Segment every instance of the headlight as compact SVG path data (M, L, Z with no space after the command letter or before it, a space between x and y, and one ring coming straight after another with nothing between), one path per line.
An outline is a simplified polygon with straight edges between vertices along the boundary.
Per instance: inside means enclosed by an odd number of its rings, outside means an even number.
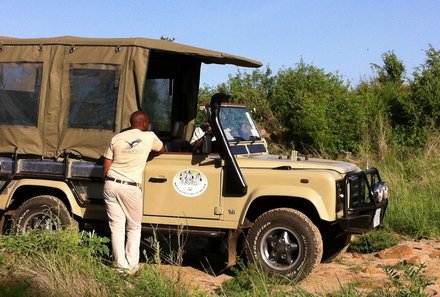
M383 182L379 182L374 185L373 190L374 198L377 202L381 202L383 199L387 199L389 191L388 190L388 186Z
M384 183L383 189L384 195L383 199L384 197L384 199L388 199L389 195L389 190L388 186Z

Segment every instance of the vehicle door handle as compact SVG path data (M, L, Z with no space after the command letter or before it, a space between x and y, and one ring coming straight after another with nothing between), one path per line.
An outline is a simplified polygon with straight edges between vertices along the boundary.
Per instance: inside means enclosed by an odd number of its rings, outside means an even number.
M163 183L167 181L167 179L165 178L161 178L151 177L148 181L152 183Z

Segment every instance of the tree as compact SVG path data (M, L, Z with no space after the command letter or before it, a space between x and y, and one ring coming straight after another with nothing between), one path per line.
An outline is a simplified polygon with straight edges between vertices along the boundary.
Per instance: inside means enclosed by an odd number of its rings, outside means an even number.
M254 70L250 73L245 73L238 71L235 76L230 76L224 90L230 94L235 102L244 104L248 107L257 123L263 128L272 132L277 131L281 129L280 124L270 105L269 100L272 92L274 80L271 69L267 67L263 70Z
M365 126L365 120L362 104L350 91L348 85L342 81L341 77L318 68L312 65L307 65L302 61L294 68L289 68L278 72L275 83L273 95L271 99L271 107L280 118L285 129L284 142L286 146L290 146L303 151L317 151L335 156L342 150L348 150L357 151L361 142Z
M414 73L414 80L411 85L412 89L412 100L415 114L419 119L421 124L428 126L431 128L440 128L440 51L435 50L431 44L426 52L427 57L424 64L418 67Z
M384 65L382 66L375 64L371 64L372 68L378 73L377 81L382 84L391 83L402 84L404 81L405 68L403 63L396 55L393 51L389 51L382 54L382 58Z
M282 129L278 119L271 108L269 101L273 88L274 78L272 75L272 70L268 67L263 70L254 70L250 73L238 71L235 75L230 75L226 83L222 83L213 88L205 87L199 90L199 101L203 103L208 102L211 96L217 92L222 92L231 95L231 102L246 105L251 112L254 119L261 128L266 130L270 133L279 131Z
M405 67L402 61L398 58L394 52L389 51L382 54L383 65L371 64L373 70L378 74L370 83L365 82L357 87L357 91L358 95L365 98L369 122L369 133L366 142L368 149L378 153L382 156L387 153L388 146L393 143L398 144L402 144L406 142L407 134L407 124L411 122L412 117L407 111L409 90L409 86L404 83Z

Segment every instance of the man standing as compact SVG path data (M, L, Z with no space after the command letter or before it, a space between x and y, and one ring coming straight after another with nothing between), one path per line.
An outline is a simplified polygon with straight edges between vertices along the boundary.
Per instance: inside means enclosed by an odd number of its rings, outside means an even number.
M159 154L164 152L163 142L152 132L147 131L149 124L149 120L148 115L140 111L132 113L130 120L131 129L121 132L113 137L104 155L103 175L105 180L104 191L104 195L111 234L112 248L114 260L118 268L129 273L133 273L137 271L139 262L139 254L141 234L141 224L143 204L143 196L140 186L142 182L144 168L150 152L154 151Z

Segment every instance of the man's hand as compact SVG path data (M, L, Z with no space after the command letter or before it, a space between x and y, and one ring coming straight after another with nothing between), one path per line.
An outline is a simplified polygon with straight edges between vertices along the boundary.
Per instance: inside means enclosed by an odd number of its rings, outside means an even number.
M110 167L112 163L112 160L104 158L106 159L104 159L103 168L103 179L105 179L105 177L106 177Z

